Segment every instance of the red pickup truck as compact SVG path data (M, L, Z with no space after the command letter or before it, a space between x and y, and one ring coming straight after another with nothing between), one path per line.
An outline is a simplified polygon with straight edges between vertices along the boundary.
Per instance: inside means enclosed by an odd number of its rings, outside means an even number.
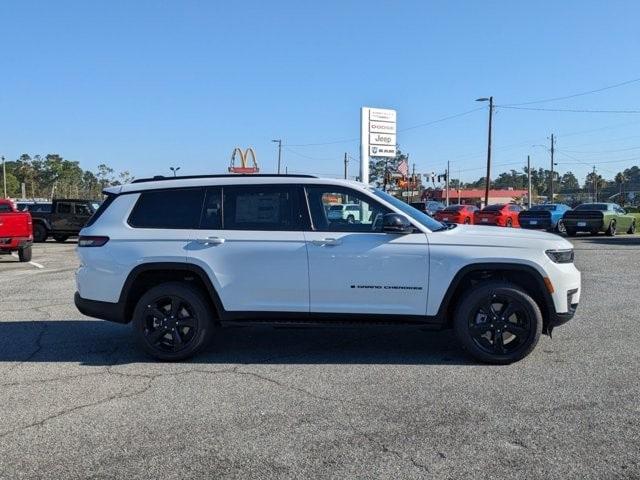
M32 220L30 212L21 212L16 209L14 204L10 200L4 199L0 199L0 254L9 254L17 250L20 262L27 262L31 260L32 254L33 233L32 228Z

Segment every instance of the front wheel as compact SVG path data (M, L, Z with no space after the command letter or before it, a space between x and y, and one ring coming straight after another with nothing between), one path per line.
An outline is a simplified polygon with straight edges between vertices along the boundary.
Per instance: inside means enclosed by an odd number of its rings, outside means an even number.
M29 246L28 247L20 248L18 251L18 257L20 262L30 262L32 258L32 248L33 247Z
M636 230L636 223L637 222L633 221L628 231L626 232L629 234L635 234Z
M508 364L520 360L528 355L535 347L541 335L543 322L541 311L536 302L519 286L504 282L492 281L477 286L466 294L460 301L454 316L454 326L456 334L464 349L472 356L480 361L495 364Z
M214 327L212 320L212 313L204 296L201 291L191 285L175 282L170 282L153 287L142 296L136 305L133 316L133 325L139 341L145 351L150 355L160 360L167 361L179 361L193 356L208 344Z
M616 225L615 221L611 221L607 230L606 231L606 235L609 236L615 236L617 232L616 229Z

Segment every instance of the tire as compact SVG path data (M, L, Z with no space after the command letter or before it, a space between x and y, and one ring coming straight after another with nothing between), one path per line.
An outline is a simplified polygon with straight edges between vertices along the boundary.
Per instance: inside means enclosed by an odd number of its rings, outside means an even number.
M506 220L505 227L510 228L512 228L513 224L512 220L509 218Z
M509 364L523 359L534 349L539 340L542 331L543 321L540 309L534 300L519 286L505 282L491 281L479 284L463 296L454 315L454 329L463 348L474 358L482 362L494 364ZM506 312L506 319L500 315ZM509 314L506 309L514 313Z
M566 228L566 233L568 236L575 237L577 234L577 230L572 228Z
M631 225L631 226L627 232L627 233L632 235L635 234L636 230L636 223L634 220Z
M66 235L53 235L53 237L56 242L63 243L70 237Z
M152 288L143 295L135 306L132 323L138 340L142 347L150 356L163 361L180 361L193 356L207 346L212 336L214 325L212 320L213 314L205 297L200 290L188 284L176 282L168 282Z
M20 263L21 262L30 262L32 258L32 247L30 246L28 247L20 248L18 251L18 255Z
M556 225L555 230L556 233L560 234L567 233L567 229L566 229L562 220L559 220Z
M48 236L48 232L46 228L43 224L39 223L38 223L34 225L33 230L34 242L40 243L46 241Z
M465 218L464 223L465 225L469 225L471 224L471 220L468 216L467 218Z
M616 229L616 225L615 221L611 221L608 228L607 228L606 232L605 232L607 236L611 236L611 237L615 236L617 232Z
M348 215L347 220L346 218L347 223L351 224L355 223L355 219L353 215Z

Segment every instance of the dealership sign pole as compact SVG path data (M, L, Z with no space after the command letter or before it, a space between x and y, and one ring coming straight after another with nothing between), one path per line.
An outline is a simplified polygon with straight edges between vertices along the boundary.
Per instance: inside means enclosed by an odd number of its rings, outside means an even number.
M382 157L393 158L396 156L397 132L397 115L395 110L361 107L361 114L360 164L360 181L366 184L369 184L369 159L372 157Z

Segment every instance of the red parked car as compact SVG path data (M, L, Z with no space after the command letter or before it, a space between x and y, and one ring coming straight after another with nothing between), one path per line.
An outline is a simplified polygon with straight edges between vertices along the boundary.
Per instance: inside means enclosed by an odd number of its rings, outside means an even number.
M477 225L494 225L506 227L519 227L519 218L518 216L522 209L519 205L513 204L493 204L495 205L490 205L476 212L474 216L474 223Z
M11 200L0 199L0 254L8 254L17 251L20 262L26 262L31 261L33 236L32 227L32 220L30 212L19 212Z
M439 221L448 223L467 224L473 224L474 219L474 215L478 208L472 205L451 205L434 214L434 218Z

